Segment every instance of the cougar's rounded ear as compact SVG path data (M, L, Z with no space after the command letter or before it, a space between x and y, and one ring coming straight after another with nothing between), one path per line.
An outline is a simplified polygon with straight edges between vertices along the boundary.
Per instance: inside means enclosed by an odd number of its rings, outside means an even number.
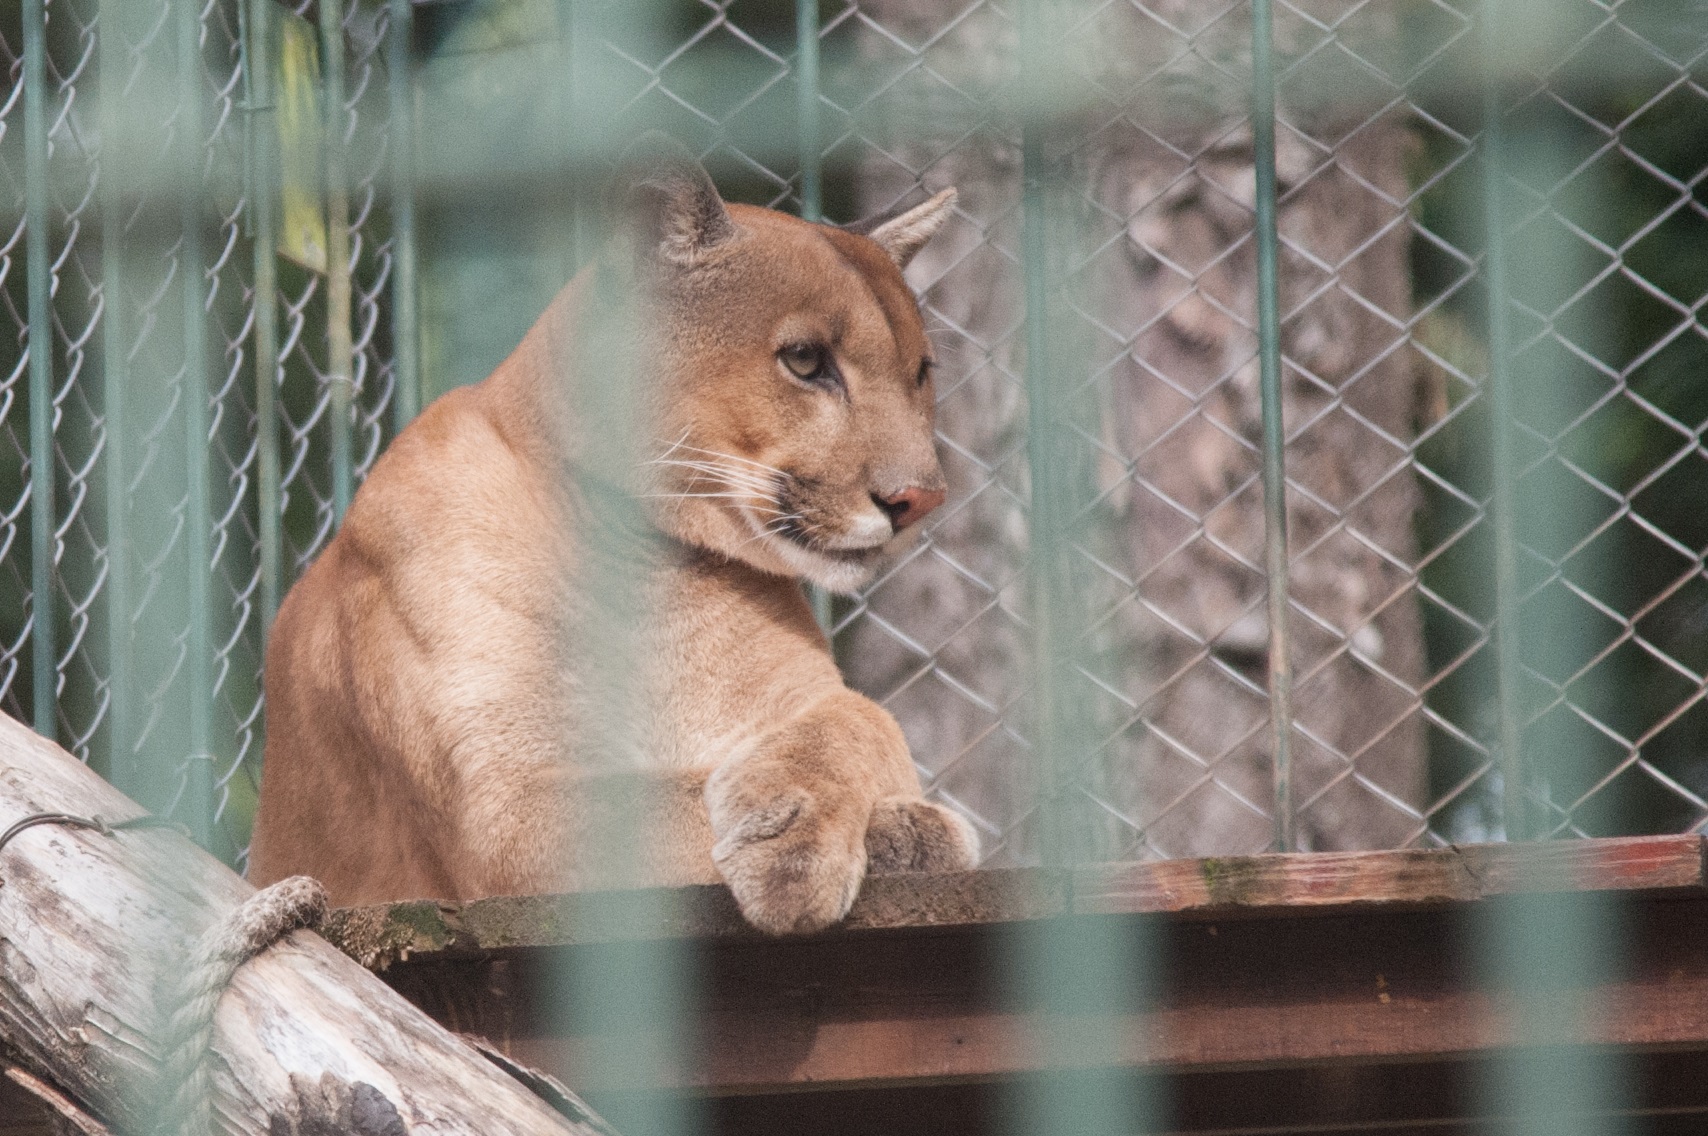
M690 265L707 251L733 238L737 230L709 175L685 146L661 132L651 131L641 136L625 153L607 193L608 212L629 232L634 250L643 257L657 257L671 263Z
M868 237L885 250L897 267L903 269L938 231L950 215L958 192L953 188L947 188L919 205L900 208L878 216L849 224L845 229Z

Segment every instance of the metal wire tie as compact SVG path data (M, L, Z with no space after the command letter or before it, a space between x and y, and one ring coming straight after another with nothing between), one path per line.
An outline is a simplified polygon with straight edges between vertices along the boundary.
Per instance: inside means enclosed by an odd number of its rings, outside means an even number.
M17 835L30 828L43 825L54 824L94 831L110 837L121 831L141 829L173 829L188 838L190 834L187 828L181 823L147 814L111 823L98 816L87 817L61 812L43 812L25 816L0 833L0 852ZM0 876L0 886L4 885L4 878Z

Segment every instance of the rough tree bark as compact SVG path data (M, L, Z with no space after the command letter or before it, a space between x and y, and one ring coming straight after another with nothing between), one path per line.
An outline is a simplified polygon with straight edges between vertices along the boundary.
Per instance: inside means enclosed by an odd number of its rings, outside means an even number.
M1084 768L1082 820L1102 833L1102 855L1195 856L1260 851L1271 837L1263 556L1251 138L1243 77L1249 74L1249 12L1177 0L1110 5L1074 33L1063 56L1099 77L1096 101L1049 133L1083 190L1092 254L1079 277L1088 324L1103 326L1100 490L1124 535L1132 602L1088 595L1087 610L1109 603L1099 649L1118 662L1102 679L1118 689L1100 716L1111 740ZM1284 88L1280 151L1283 343L1297 727L1293 735L1301 848L1389 848L1419 839L1426 786L1421 618L1411 574L1418 495L1408 458L1420 383L1404 330L1410 315L1406 168L1412 133L1402 109L1383 109L1394 91L1324 80ZM1012 26L991 5L949 6L929 0L869 0L863 7L891 34L924 48L927 65L899 83L926 111L868 129L883 143L861 162L863 204L883 208L921 181L960 188L962 217L914 262L943 354L940 413L952 502L930 530L935 547L869 596L874 617L853 627L843 656L854 684L887 699L939 787L1001 832L996 859L1027 856L1028 753L997 721L1020 697L1030 665L1021 619L1025 488L1019 240L1020 155L1015 124L989 121L976 95L1005 79L1016 50ZM1280 57L1298 59L1358 4L1316 3L1318 26L1278 12ZM1375 56L1396 37L1393 6L1369 4L1337 30L1341 45ZM864 38L873 60L906 56L885 34Z
M255 890L182 836L169 830L101 832L42 825L20 833L0 853L0 1041L8 1058L54 1084L89 1112L123 1132L144 1130L160 1062L156 990L181 967L190 942ZM400 1136L409 1132L599 1136L600 1128L566 1119L318 936L298 930L239 968L216 1008L211 1060L215 1129L247 1136L302 1136L330 1131L361 1136ZM113 822L140 814L140 808L57 747L8 718L0 717L0 829L37 812L66 812Z

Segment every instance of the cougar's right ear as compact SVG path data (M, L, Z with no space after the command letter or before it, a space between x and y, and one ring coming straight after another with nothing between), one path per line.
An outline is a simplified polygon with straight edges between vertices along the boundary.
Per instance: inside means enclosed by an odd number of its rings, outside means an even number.
M938 231L949 217L957 196L955 188L948 188L936 194L924 203L904 208L843 226L845 230L869 237L883 249L899 269L905 269L913 258Z
M649 131L638 139L623 156L607 199L612 213L630 233L634 250L643 257L656 257L673 264L690 266L708 251L734 238L737 230L709 175L686 147L659 131Z

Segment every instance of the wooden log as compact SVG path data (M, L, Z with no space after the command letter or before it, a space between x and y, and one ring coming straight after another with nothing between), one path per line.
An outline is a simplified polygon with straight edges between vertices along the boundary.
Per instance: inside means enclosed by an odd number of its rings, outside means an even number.
M0 853L0 1041L27 1067L115 1129L134 1132L146 1124L159 1066L159 991L170 986L197 938L255 890L174 830L99 831L44 825L20 833ZM599 1127L565 1118L312 932L297 930L239 968L217 1006L210 1059L215 1131L247 1135L330 1132L395 1136L409 1132L599 1136ZM0 830L32 813L65 812L115 822L140 815L140 808L52 743L0 715Z

